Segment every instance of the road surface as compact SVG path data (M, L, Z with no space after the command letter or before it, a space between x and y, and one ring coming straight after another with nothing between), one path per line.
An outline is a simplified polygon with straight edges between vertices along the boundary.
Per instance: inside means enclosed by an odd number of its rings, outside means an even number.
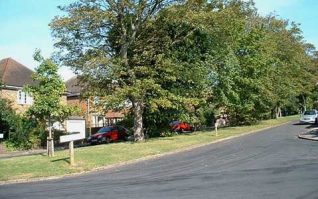
M291 123L262 132L249 135L219 143L210 145L197 149L168 156L153 160L146 161L118 168L95 172L89 174L61 179L23 184L0 185L0 199L38 199L42 198L79 199L89 198L96 199L114 198L119 199L133 198L139 199L144 198L155 199L172 198L179 199L202 198L229 199L282 198L291 199L318 198L318 142L298 139L297 134L306 129L309 125L296 125Z

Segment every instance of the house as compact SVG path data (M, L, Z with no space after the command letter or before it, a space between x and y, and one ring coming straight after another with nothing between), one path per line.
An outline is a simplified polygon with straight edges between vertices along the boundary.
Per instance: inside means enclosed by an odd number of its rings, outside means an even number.
M101 127L114 124L124 118L124 114L123 112L119 112L113 111L111 110L105 113L98 110L95 104L97 97L82 98L81 94L84 86L79 82L78 77L75 76L67 81L66 80L66 85L68 94L67 97L67 104L73 106L79 107L81 112L81 115L85 117L87 124L87 128Z
M15 113L21 114L25 112L33 103L33 98L23 91L23 87L26 85L34 85L35 83L32 78L32 76L34 73L32 70L22 64L11 58L7 58L0 60L0 82L2 85L0 91L0 98L8 99L11 103L12 108L17 112ZM66 94L61 97L61 102L66 104Z
M11 58L6 58L1 60L0 61L0 80L2 84L0 92L0 97L7 99L11 101L13 109L15 109L17 113L23 113L33 104L33 99L28 94L23 91L23 85L30 85L34 84L32 79L33 71L20 63Z

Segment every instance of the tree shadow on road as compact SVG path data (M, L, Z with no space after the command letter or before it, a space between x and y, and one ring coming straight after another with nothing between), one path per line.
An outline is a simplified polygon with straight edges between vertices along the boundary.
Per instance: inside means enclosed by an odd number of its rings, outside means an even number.
M309 125L307 123L303 123L297 122L298 123L293 123L293 125Z
M299 126L297 125L302 126L308 125L305 127L307 129L318 128L318 124L314 124L302 123L298 122L293 124L293 125Z
M307 125L306 129L318 128L318 124L312 124L308 126Z

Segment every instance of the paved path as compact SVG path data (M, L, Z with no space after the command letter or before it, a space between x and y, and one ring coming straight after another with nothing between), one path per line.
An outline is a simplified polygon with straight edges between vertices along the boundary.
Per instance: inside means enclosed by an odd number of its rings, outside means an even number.
M48 198L63 199L77 199L92 198L97 199L120 198L148 198L152 199L173 198L177 199L204 198L229 199L282 198L291 199L318 198L318 142L299 139L296 136L308 126L287 124L270 130L203 147L190 151L164 157L159 159L147 161L114 169L96 172L86 175L55 180L25 184L4 185L0 187L0 199L15 199L19 198L32 199Z
M0 162L1 160L2 159L6 159L16 157L32 155L38 154L42 154L46 153L46 150L44 149L37 149L37 150L21 151L10 152L6 152L0 153Z
M3 143L0 143L0 155L6 152L5 149L5 147Z

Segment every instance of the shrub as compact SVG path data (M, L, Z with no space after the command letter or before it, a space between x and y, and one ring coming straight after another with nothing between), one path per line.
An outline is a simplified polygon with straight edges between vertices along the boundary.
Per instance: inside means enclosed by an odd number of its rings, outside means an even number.
M5 99L0 98L0 133L3 133L5 139L9 137L9 133L10 129L14 123L15 118L16 116L15 112L11 107L11 105L9 101Z
M7 147L8 148L12 150L25 150L33 148L37 148L40 147L41 143L41 134L43 134L44 130L44 129L35 119L24 117L19 115L15 115L14 119L11 124L11 129L9 133L9 139L5 142Z

